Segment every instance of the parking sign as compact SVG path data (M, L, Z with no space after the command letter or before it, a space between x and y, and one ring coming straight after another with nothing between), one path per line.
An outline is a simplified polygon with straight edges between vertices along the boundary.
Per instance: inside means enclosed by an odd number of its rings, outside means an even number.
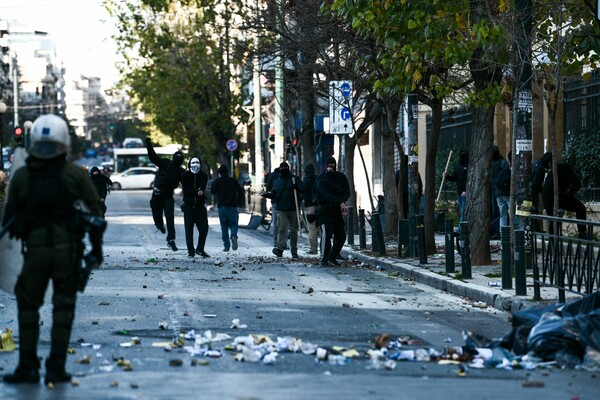
M334 134L351 134L353 126L352 121L352 81L330 81L329 90L329 133Z

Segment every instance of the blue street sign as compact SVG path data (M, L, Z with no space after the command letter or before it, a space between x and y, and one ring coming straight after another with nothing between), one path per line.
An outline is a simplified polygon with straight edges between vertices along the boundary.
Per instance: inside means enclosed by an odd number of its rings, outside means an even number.
M340 111L340 116L343 121L347 120L351 118L351 115L349 109L345 107L343 107Z
M351 87L349 83L344 81L340 87L340 90L343 96L345 97L349 97L351 94Z
M236 150L238 145L236 140L234 139L229 139L226 143L226 148L230 151L234 151Z

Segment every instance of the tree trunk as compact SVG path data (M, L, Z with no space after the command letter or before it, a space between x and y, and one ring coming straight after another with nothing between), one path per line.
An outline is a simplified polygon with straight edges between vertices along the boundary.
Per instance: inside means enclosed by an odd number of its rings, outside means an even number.
M382 155L383 175L383 187L384 197L385 217L384 236L392 236L397 234L398 218L398 193L395 181L394 154L395 146L395 134L398 118L400 106L400 102L392 100L386 104L386 118L384 122L384 130L382 139Z
M436 160L439 140L441 129L443 100L435 98L427 102L432 110L432 129L427 138L424 193L425 199L424 220L427 254L435 254L435 221L434 217L436 194L435 188L436 176Z
M490 182L489 177L493 140L494 107L474 107L473 112L473 133L469 158L467 186L466 219L469 223L470 232L471 260L472 265L489 265L491 262L489 242L490 228Z

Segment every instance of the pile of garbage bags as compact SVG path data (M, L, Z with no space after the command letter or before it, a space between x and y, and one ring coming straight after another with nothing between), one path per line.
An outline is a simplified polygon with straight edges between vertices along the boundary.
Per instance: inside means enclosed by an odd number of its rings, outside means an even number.
M531 359L537 359L543 362L554 362L560 367L568 368L583 367L589 369L600 369L600 292L596 292L580 299L566 304L555 304L544 307L531 308L516 312L513 316L512 328L502 339L499 346L510 351L518 356L527 355Z

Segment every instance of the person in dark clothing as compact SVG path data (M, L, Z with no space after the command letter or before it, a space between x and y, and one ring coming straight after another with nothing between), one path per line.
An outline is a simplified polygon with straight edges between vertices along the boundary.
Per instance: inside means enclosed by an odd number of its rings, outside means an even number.
M298 238L298 228L299 224L298 217L298 207L302 199L300 195L305 187L302 182L298 177L291 173L288 163L284 161L279 166L280 176L274 181L272 193L277 203L277 217L278 241L277 245L273 250L273 254L282 258L289 232L290 246L292 258L298 258L297 246Z
M350 196L350 190L348 180L344 174L336 170L336 161L334 157L327 158L327 166L325 170L316 180L317 198L317 222L321 230L321 266L341 266L337 260L346 239L345 226L343 217L349 212L346 203Z
M150 202L154 222L157 229L163 233L167 233L166 241L169 247L174 251L178 250L175 241L176 235L174 221L174 203L173 192L179 186L183 172L183 153L180 151L175 152L171 160L159 157L152 146L151 139L147 136L146 144L149 160L158 167L155 180L152 196ZM166 231L163 217L163 212L166 222Z
M304 185L304 209L306 215L314 215L317 207L316 200L313 196L315 189L315 182L317 177L315 173L314 164L310 163L305 166L304 171L303 183ZM318 254L318 245L317 241L318 237L318 228L315 220L312 222L307 222L309 245L310 247L309 254Z
M183 201L182 208L184 219L184 225L188 257L193 258L196 254L205 258L210 257L205 251L205 245L209 227L207 212L205 204L206 199L205 192L208 180L208 176L202 169L202 164L199 158L195 156L190 159L188 163L188 170L183 173L181 182L182 186ZM198 231L198 242L196 247L194 247L194 226Z
M103 209L102 213L104 216L107 210L106 199L109 189L112 185L112 181L105 175L100 172L99 168L93 167L90 172L90 176L93 183L101 199L102 203L102 209Z
M268 198L270 198L271 202L271 223L272 231L274 242L274 247L277 247L278 241L277 216L277 201L272 196ZM277 166L272 172L268 174L266 181L266 189L267 193L271 193L273 189L273 185L276 179L278 179L280 175L280 170Z
M100 218L102 212L100 198L88 174L79 166L66 160L70 142L68 126L62 118L52 114L39 116L34 122L30 132L31 144L25 166L16 170L12 178L5 207L4 225L15 218L9 229L10 234L23 241L23 267L14 289L18 312L19 342L19 363L14 373L3 376L4 383L13 384L39 384L40 376L39 372L40 364L37 352L41 326L39 309L43 306L48 285L52 280L52 320L50 353L45 363L46 371L44 382L48 385L71 381L71 375L65 369L76 305L80 269L85 246L83 242L86 230L81 218L77 218L73 204L76 199L84 203L93 217ZM97 266L101 264L103 257L102 244L103 228L95 229L91 228L88 235L92 248L89 254L95 258Z
M466 199L467 194L466 191L468 172L468 165L469 159L468 152L463 149L459 151L459 161L455 167L454 174L450 175L445 170L442 175L448 180L456 183L457 198L460 211L460 222L465 221Z
M567 163L560 163L557 165L558 179L559 208L568 211L575 212L576 219L585 220L587 218L585 205L574 196L581 187L581 181L571 165ZM543 165L547 172L542 192L542 199L547 215L554 216L554 187L552 169L552 153L544 159ZM585 238L587 230L586 225L577 224L579 237Z
M237 251L238 245L238 205L243 201L244 195L244 191L242 187L236 179L229 176L229 169L224 164L218 168L219 177L211 184L211 193L217 197L217 202L218 212L224 247L223 251L228 252L230 248Z
M408 219L409 215L409 193L408 170L408 157L405 157L405 161L403 171L403 191L402 198L404 213L405 215L401 216L402 219ZM420 173L417 175L418 181L417 203L420 209L421 207L421 201L423 194L423 184ZM399 188L400 182L400 168L395 173L395 178L396 188ZM422 213L419 209L418 213Z
M509 226L510 192L510 163L500 154L498 146L492 146L492 159L490 171L490 182L492 206L492 214L491 237L496 240L500 235L500 227ZM505 180L508 173L508 181Z

